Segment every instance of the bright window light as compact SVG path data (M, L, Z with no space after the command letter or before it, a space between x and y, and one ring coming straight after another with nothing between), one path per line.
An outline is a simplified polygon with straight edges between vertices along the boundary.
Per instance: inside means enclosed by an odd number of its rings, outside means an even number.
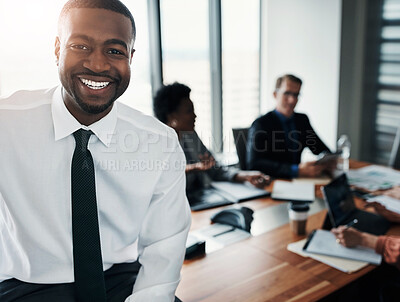
M53 87L59 85L58 73L55 61L54 44L57 33L57 22L59 14L66 0L16 0L10 1L0 0L0 39L1 43L0 52L0 95L7 95L19 90L33 90ZM130 86L120 100L129 105L148 114L152 114L152 106L150 77L147 8L147 0L140 0L130 1L124 0L125 4L131 11L135 19L137 30L137 37L135 45L136 51L133 58L132 66L132 76Z

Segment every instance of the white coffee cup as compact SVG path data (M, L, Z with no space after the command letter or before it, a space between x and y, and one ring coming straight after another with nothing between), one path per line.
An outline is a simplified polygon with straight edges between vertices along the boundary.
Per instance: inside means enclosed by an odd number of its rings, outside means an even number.
M292 232L296 234L297 235L304 235L306 232L306 226L309 210L310 209L308 205L309 204L301 203L291 203L288 205L288 209L290 225Z

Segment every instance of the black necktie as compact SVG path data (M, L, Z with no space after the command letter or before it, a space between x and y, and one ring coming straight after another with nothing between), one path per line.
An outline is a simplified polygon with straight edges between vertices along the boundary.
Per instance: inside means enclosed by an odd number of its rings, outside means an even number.
M81 129L73 133L75 139L76 145L72 160L71 176L72 194L72 221L73 243L74 271L76 294L78 301L106 301L105 286L100 242L98 218L96 198L95 179L93 159L90 152L87 148L88 142L92 132Z

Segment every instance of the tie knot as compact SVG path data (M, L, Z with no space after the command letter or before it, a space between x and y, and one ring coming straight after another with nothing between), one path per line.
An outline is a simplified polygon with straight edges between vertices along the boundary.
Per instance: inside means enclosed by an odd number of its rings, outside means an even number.
M87 149L88 142L90 137L93 133L93 132L89 130L79 129L73 133L76 142L76 146L77 148L81 148L82 150Z

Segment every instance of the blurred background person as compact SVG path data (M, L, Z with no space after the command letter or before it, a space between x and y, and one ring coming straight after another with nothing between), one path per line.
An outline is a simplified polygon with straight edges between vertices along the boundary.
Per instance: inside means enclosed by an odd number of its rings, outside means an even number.
M164 86L158 90L154 99L153 108L156 117L162 122L173 128L178 134L179 140L186 157L187 162L186 171L187 185L186 190L190 191L207 187L210 185L211 181L218 181L249 182L257 187L262 188L269 183L270 177L258 171L243 171L233 167L221 166L202 142L195 130L195 125L196 115L194 111L193 103L190 98L191 89L187 86L176 82L172 84Z
M336 166L336 162L332 162L325 164L318 164L314 161L305 162L301 162L301 155L306 146L316 155L324 153L330 153L329 149L319 137L311 126L309 119L305 114L294 112L299 99L302 80L295 76L290 74L286 74L277 79L273 96L276 102L275 109L256 119L250 127L247 142L247 155L246 160L247 166L251 169L259 170L274 177L286 178L305 177L318 177L325 171L330 171Z

